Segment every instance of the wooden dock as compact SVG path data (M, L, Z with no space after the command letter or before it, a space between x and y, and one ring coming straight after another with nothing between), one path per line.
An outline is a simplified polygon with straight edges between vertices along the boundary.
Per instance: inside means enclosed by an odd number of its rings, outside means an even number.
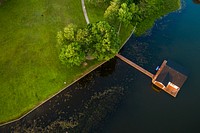
M153 79L154 75L154 74L151 73L138 65L134 63L128 59L119 54L116 54L117 57L131 66L143 73Z
M162 64L155 75L152 79L152 83L154 83L156 79L163 69L167 62L165 59Z
M165 59L162 64L152 80L152 83L169 94L174 97L176 97L177 93L179 92L180 88L173 87L176 86L170 82L169 82L167 86L166 86L161 82L157 81L157 77L160 75L167 63L167 62Z
M158 70L156 74L155 75L151 73L143 68L136 64L119 54L116 54L117 57L126 63L143 73L151 78L152 78L152 83L156 86L163 90L169 94L174 97L176 97L181 87L187 78L187 76L179 72L172 67L174 67L173 63L168 63L165 59L163 62L161 66ZM166 82L167 80L167 84Z

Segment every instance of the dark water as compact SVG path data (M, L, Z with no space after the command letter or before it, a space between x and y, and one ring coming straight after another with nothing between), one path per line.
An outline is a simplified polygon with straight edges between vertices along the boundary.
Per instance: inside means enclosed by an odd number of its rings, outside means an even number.
M176 99L163 92L159 93L153 92L150 85L150 79L139 73L130 73L124 72L124 74L130 74L130 79L133 75L137 76L135 81L128 84L129 93L126 102L106 124L105 132L113 132L117 133L126 132L156 132L160 133L178 132L184 133L193 132L199 132L200 130L199 126L200 120L200 87L199 83L200 79L199 77L200 73L199 71L200 65L200 5L195 4L190 0L186 0L181 11L173 13L162 19L157 21L155 26L149 34L145 36L137 38L132 38L125 46L121 52L121 54L143 66L153 72L153 69L165 59L170 59L175 61L188 69L190 72L189 78L182 88ZM123 66L127 65L123 63L119 63ZM114 72L118 73L118 69Z
M11 131L24 132L40 132L45 128L54 129L52 130L47 130L52 132L61 131L67 131L65 130L59 130L57 124L62 121L66 121L73 114L80 111L86 101L97 92L101 92L107 88L114 87L123 87L126 91L122 103L118 104L118 107L114 113L103 122L100 132L115 133L133 132L146 133L144 132L153 133L175 133L199 132L200 114L200 88L199 84L200 52L200 5L194 4L192 0L186 0L183 3L183 8L179 11L171 14L157 21L154 27L145 35L141 37L132 37L123 48L120 53L131 60L153 73L155 73L156 66L161 64L164 59L170 59L180 64L189 70L190 72L188 79L181 89L176 99L162 91L159 93L152 89L151 79L123 62L116 58L108 62L104 65L91 73L81 80L57 96L52 99L43 106L39 108L20 121L6 126L0 127L0 132L7 132ZM50 124L54 126L49 127Z

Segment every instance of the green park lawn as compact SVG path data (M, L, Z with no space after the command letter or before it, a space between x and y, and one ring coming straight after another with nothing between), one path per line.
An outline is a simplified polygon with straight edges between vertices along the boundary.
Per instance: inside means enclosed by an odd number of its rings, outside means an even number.
M5 2L0 7L0 123L16 118L20 116L28 111L69 84L85 72L91 69L94 62L90 63L88 67L74 67L70 69L60 63L58 57L60 49L56 42L56 33L64 28L63 27L70 23L74 23L83 28L86 24L83 13L80 0L11 0Z

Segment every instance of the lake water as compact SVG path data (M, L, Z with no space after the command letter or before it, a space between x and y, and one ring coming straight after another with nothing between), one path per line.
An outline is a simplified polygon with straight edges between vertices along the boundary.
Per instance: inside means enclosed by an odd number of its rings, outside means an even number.
M111 133L132 132L154 132L152 133L161 132L163 133L176 132L186 133L191 132L199 132L200 114L200 70L199 72L200 66L200 5L195 4L190 0L186 0L183 4L183 10L173 13L162 19L157 21L155 25L149 34L138 38L134 37L131 38L121 51L121 54L149 70L153 73L156 66L161 64L164 59L170 59L180 64L189 70L190 73L188 79L181 89L176 99L174 98L164 92L157 93L151 88L150 79L139 72L132 72L131 67L120 61L117 62L120 64L118 69L115 69L115 73L120 73L126 65L127 70L122 74L128 75L127 79L131 79L134 75L134 80L125 85L129 89L126 101L115 114L106 124L105 132Z
M81 80L42 106L20 121L0 128L0 132L15 131L13 130L23 131L19 128L39 127L43 128L54 121L67 119L69 115L75 112L83 106L83 102L90 98L94 94L92 93L100 91L103 89L115 86L123 87L127 93L124 96L123 102L119 104L117 110L104 122L102 132L111 133L127 133L131 132L148 133L170 133L174 132L178 133L199 132L200 114L200 77L199 79L200 57L200 5L195 4L190 0L184 0L182 9L163 18L157 21L154 27L148 33L141 37L132 36L130 39L120 52L124 56L153 73L156 73L155 68L162 63L163 59L170 59L180 64L189 70L190 73L188 79L179 92L176 99L162 91L159 93L152 89L151 79L120 60L116 58L108 62L104 65L91 73ZM67 98L72 97L70 100ZM40 131L38 128L36 131Z

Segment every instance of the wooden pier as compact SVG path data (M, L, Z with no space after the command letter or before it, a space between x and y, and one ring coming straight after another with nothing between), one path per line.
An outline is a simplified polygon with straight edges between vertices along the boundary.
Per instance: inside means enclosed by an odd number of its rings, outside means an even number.
M146 70L138 65L134 63L128 59L119 54L116 54L117 57L131 66L148 76L152 79L152 83L156 86L163 90L169 94L174 97L176 97L176 96L184 82L186 81L187 77L187 76L180 72L174 69L175 65L171 65L174 63L168 63L165 59L163 62L161 66L158 70L156 74L155 75Z
M116 56L120 59L133 67L146 75L153 79L154 75L148 71L136 64L126 58L119 54L116 54Z
M165 59L162 64L155 75L152 79L152 83L154 83L156 79L163 69L167 62Z

